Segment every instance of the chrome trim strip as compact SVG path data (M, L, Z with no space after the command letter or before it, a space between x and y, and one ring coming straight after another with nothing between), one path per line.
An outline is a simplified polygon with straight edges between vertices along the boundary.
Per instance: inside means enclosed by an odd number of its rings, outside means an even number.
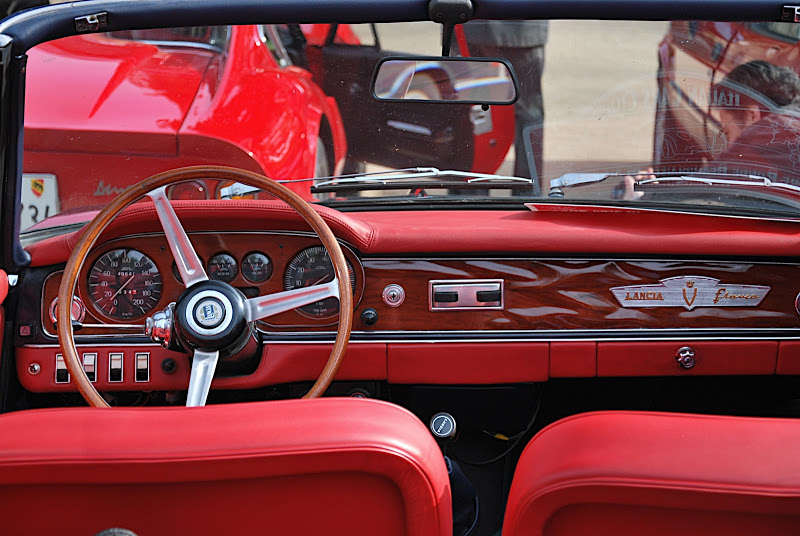
M648 337L644 336L630 337L608 337L600 339L589 337L538 338L528 337L493 338L443 338L434 340L430 338L383 339L379 338L368 340L350 340L348 345L383 344L433 344L437 343L482 344L515 343L592 342L658 342L681 341L775 341L775 342L800 340L800 336L699 336L695 335L683 337L676 336L664 337ZM266 345L320 345L333 344L334 340L333 333L328 339L300 340L277 339L265 341ZM58 349L59 345L29 345L21 348L40 349ZM85 346L98 349L104 345L86 344ZM139 348L135 344L131 347ZM83 346L77 345L79 349Z

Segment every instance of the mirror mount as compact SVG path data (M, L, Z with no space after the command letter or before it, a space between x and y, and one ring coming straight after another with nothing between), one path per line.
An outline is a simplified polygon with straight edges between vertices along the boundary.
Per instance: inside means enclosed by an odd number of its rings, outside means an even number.
M442 57L449 57L455 25L470 21L473 15L474 8L471 0L430 0L428 7L428 11L430 19L443 25L442 40Z

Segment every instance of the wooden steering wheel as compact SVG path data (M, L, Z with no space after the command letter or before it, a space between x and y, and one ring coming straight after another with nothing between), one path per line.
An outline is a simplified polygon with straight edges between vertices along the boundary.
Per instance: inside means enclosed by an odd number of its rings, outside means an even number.
M229 351L248 339L255 321L330 297L338 297L340 303L338 328L335 341L327 363L313 386L304 398L320 397L330 384L344 356L352 326L353 304L348 270L344 255L330 228L313 208L296 194L283 186L261 175L239 169L214 166L196 166L160 173L129 187L104 208L85 228L66 265L58 293L57 316L57 333L66 365L81 394L90 405L96 407L110 407L89 380L81 364L75 345L70 310L78 278L89 252L108 223L130 204L147 196L151 198L186 289L175 303L147 319L147 334L157 341L166 344L172 340L193 354L193 358L186 406L200 406L205 404L221 351ZM241 292L226 283L210 280L166 195L166 187L177 182L208 177L241 183L258 188L285 202L302 216L316 233L329 253L336 278L330 282L247 299Z

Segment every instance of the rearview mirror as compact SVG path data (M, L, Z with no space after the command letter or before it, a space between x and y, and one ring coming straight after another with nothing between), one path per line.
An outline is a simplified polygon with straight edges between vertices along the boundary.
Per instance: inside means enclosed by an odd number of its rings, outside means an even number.
M517 98L517 82L511 65L505 60L493 58L403 57L386 57L378 63L372 83L372 94L375 99L382 101L443 102L473 104L513 104Z

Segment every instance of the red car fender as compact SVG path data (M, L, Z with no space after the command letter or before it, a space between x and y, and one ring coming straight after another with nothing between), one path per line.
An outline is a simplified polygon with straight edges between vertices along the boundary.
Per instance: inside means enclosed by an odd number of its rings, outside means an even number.
M345 146L343 129L337 108L312 81L296 67L281 69L255 34L255 26L234 27L229 50L229 58L220 77L221 82L215 93L200 91L179 133L179 137L200 136L220 139L240 148L254 160L267 176L276 180L298 179L313 176L317 136L320 131L321 119L325 116L331 128L336 162L344 158ZM289 184L289 188L310 199L309 183ZM271 96L272 103L264 103L264 95ZM208 80L206 86L210 88L213 81Z

